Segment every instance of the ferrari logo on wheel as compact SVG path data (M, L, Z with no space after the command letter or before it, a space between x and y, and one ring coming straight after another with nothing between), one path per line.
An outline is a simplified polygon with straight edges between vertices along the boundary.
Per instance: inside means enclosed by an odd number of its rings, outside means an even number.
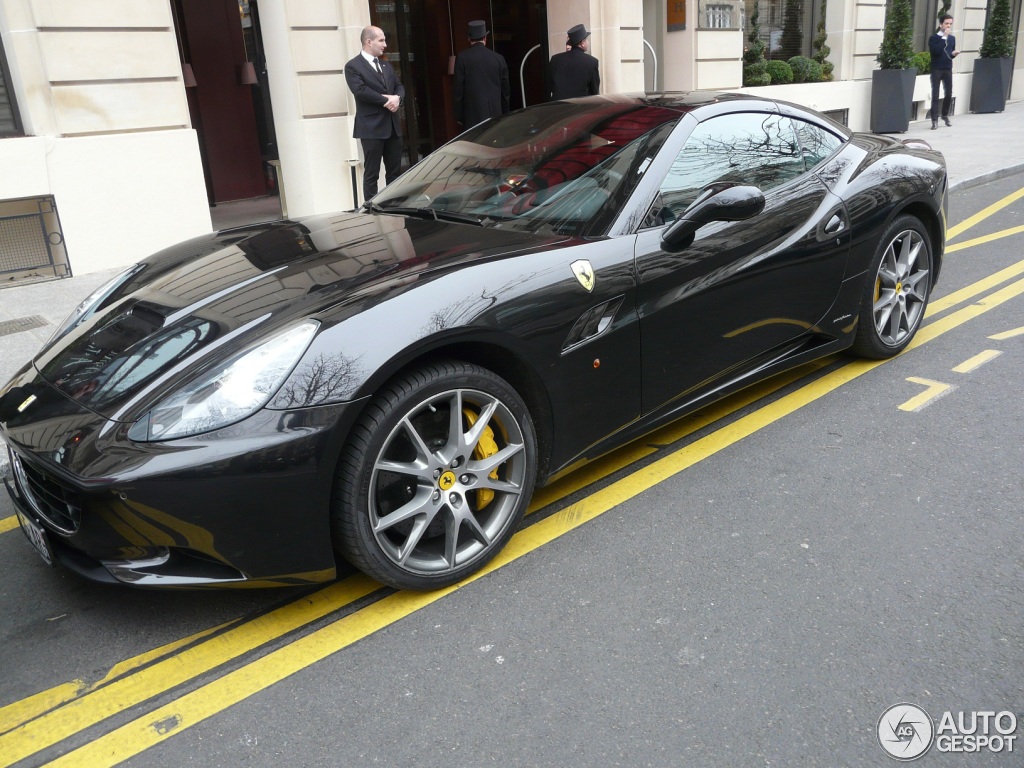
M573 272L582 287L589 292L593 291L596 281L594 272L591 263L587 260L577 260L570 265Z
M442 474L439 479L438 485L441 490L449 490L455 483L456 479L454 473L447 471Z

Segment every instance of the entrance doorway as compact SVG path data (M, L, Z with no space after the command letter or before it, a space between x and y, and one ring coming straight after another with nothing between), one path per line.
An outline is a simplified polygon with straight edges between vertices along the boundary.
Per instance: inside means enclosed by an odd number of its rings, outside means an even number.
M278 157L265 63L259 29L259 15L256 0L171 0L172 14L178 38L191 121L197 133L210 207L224 202L251 199L277 193L275 166Z
M505 57L509 69L511 109L524 107L524 89L519 81L522 68L526 105L544 101L543 75L547 59L546 0L521 3L495 2L491 0L413 0L398 4L391 0L370 0L371 24L384 30L388 44L387 55L407 91L402 118L405 165L414 164L421 157L457 135L458 127L453 114L453 63L455 54L470 45L465 34L470 20L485 19L489 30L488 45Z

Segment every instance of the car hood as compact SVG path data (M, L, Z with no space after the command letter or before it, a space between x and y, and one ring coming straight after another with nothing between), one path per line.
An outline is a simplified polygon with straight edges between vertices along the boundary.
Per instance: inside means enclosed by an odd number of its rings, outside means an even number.
M127 402L155 386L162 392L181 376L190 376L276 330L330 309L337 317L339 304L351 303L353 313L434 276L479 263L548 247L567 238L423 219L352 212L229 230L183 243L147 259L90 314L43 349L33 363L38 375L68 398L91 411L111 417Z

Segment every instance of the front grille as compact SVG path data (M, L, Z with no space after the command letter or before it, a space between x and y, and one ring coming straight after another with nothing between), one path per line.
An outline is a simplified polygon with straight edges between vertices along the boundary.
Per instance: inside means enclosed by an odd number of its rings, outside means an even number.
M10 457L16 483L19 491L34 511L60 533L71 534L77 531L81 522L81 501L78 493L48 472L25 461L11 449Z

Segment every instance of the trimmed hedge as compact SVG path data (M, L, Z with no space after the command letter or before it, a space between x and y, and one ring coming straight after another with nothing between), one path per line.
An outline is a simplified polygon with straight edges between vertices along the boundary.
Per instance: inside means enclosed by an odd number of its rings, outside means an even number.
M822 68L820 64L812 59L802 56L797 56L790 58L788 63L792 70L794 83L817 82L822 82Z
M787 62L779 60L771 60L767 62L767 72L770 77L772 84L788 84L793 82L794 78L793 68Z

